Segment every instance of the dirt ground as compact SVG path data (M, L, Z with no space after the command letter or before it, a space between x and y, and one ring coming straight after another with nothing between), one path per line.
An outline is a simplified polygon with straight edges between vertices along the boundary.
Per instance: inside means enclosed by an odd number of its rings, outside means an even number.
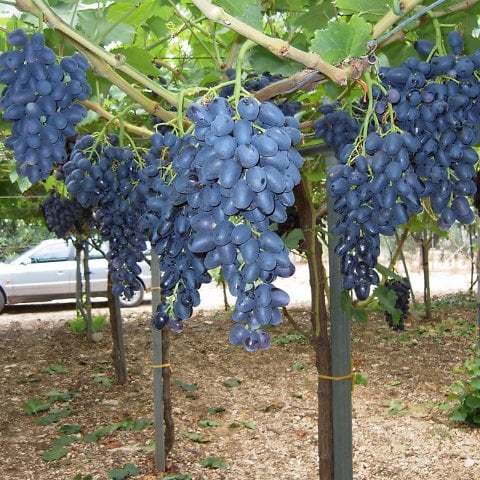
M67 324L74 316L73 304L42 307L12 306L2 315L0 325L0 368L2 383L0 394L0 478L8 480L101 480L110 478L127 478L124 470L112 477L112 469L122 469L129 463L140 472L130 477L146 480L161 479L165 475L155 472L153 450L152 359L149 323L150 303L146 302L141 307L123 310L129 379L125 386L116 385L110 357L111 338L107 324L102 331L103 339L91 345L82 334L71 334ZM222 310L199 310L181 335L172 335L172 388L176 442L167 463L178 479L211 480L308 480L317 478L316 397L316 375L311 347L298 338L286 321L272 332L277 343L268 350L251 354L229 346L227 337L231 322ZM406 480L480 480L480 429L471 429L448 422L447 413L439 408L448 393L448 386L462 375L455 370L471 354L475 339L475 304L457 296L436 304L435 323L427 324L409 318L405 332L390 331L381 315L372 315L367 324L352 323L352 351L356 371L368 379L367 386L356 385L353 392L353 419L354 479L359 480L401 479ZM67 454L58 460L46 460L41 457L53 449L61 436L70 433L68 425L78 425L74 443L66 446ZM62 397L66 400L53 403L48 410L28 416L21 406L34 397L42 401ZM38 420L53 412L66 410L70 415L48 425L37 425ZM302 324L308 326L305 309L294 305L290 313ZM95 314L106 312L105 303L95 304ZM202 465L201 461L208 461L219 469Z

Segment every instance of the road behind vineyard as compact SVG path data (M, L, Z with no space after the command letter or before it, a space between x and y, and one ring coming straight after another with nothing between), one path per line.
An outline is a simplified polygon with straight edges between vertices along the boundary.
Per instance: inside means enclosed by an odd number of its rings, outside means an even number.
M153 470L153 425L139 431L116 429L93 442L78 441L67 447L69 454L56 461L44 461L41 456L61 434L59 427L65 424L80 424L82 436L130 419L153 419L151 376L152 362L149 316L151 305L148 301L135 309L123 309L129 382L123 386L115 385L110 356L111 340L107 324L102 331L103 338L91 345L81 334L70 333L67 323L75 316L72 303L9 307L0 318L0 370L3 378L0 393L0 478L8 480L38 480L109 479L109 471L133 464L142 472L133 478L151 480L163 478ZM316 478L316 373L312 348L299 340L287 321L272 332L276 343L269 350L250 354L229 346L227 340L231 321L222 309L223 299L221 288L204 289L204 301L181 335L172 335L172 389L176 442L168 461L170 471L191 475L193 480L312 480ZM367 324L352 323L352 353L356 371L369 380L366 386L356 385L353 392L354 479L358 480L480 479L480 431L449 423L446 412L439 408L448 393L448 386L463 375L455 370L468 356L475 341L476 303L463 294L451 294L468 288L469 268L465 267L432 276L432 292L444 297L436 299L432 324L410 315L404 333L389 330L381 314L371 315ZM45 427L35 423L46 414L27 416L21 406L31 398L47 399L49 392L75 392L69 402L56 402L52 408L71 409L71 415ZM292 297L291 313L302 326L308 327L308 285L303 264L296 275L286 286ZM227 468L203 468L199 462L209 457L221 457ZM105 302L95 303L95 314L107 312ZM99 377L113 380L111 387L103 381Z

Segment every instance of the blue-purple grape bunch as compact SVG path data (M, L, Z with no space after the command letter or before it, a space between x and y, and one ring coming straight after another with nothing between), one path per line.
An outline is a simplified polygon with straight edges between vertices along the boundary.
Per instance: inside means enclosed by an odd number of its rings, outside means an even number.
M145 156L145 167L139 171L140 188L146 193L146 209L139 221L138 228L147 235L155 252L159 257L161 274L160 281L161 300L152 319L153 328L160 329L167 326L178 334L183 331L184 321L191 317L194 307L199 305L200 301L199 289L202 284L210 282L211 277L203 263L203 256L192 252L188 247L188 241L191 230L190 225L190 218L194 213L187 201L186 195L175 189L174 180L176 176L175 169L182 160L182 155L188 155L188 145L194 138L189 134L179 138L171 131L167 131L164 135L158 132L151 137L151 148Z
M102 239L109 242L107 258L113 284L112 293L117 296L122 295L130 299L138 287L138 276L141 272L140 262L144 260L147 238L138 228L138 222L145 209L145 196L139 187L138 174L143 164L137 153L132 148L120 146L117 135L110 135L109 139L97 142L93 135L85 135L77 141L70 156L70 160L64 164L65 183L68 193L85 208L92 208Z
M456 220L462 223L470 223L475 219L468 198L477 191L473 178L478 157L474 147L480 139L480 106L478 100L480 84L476 76L480 69L480 49L470 56L462 55L463 41L460 32L454 31L448 36L452 53L445 55L431 55L434 44L426 40L416 41L415 46L421 58L412 57L398 67L384 67L379 70L380 84L373 88L374 118L369 119L366 138L352 138L359 119L348 118L345 111L331 109L316 125L317 136L330 143L340 163L327 171L327 189L340 219L332 227L332 232L339 237L335 250L342 258L341 266L344 288L355 292L357 298L362 301L369 296L371 287L379 282L375 267L380 250L379 235L393 235L397 226L408 222L410 216L423 211L423 204L428 198L431 211L438 216L438 227L447 231Z
M0 55L0 83L6 85L0 95L0 107L3 111L3 118L12 123L11 135L5 139L5 146L13 151L18 176L27 177L33 184L51 175L54 165L65 162L67 155L65 145L67 137L75 135L75 126L86 117L86 108L77 101L85 100L90 96L91 88L86 79L86 71L90 68L87 59L78 52L69 57L63 57L59 62L54 51L45 45L45 39L41 33L35 33L29 37L23 30L19 29L8 33L7 42L14 48L5 52Z
M209 270L220 267L231 294L237 298L231 317L235 323L229 335L230 342L251 351L269 347L270 339L264 327L277 324L282 320L279 308L289 304L288 293L272 285L276 278L291 276L295 271L288 252L279 236L269 228L272 223L281 223L287 219L287 210L294 202L293 188L300 182L299 169L304 161L294 146L301 140L298 121L293 117L285 116L273 102L260 103L252 98L242 98L237 106L238 114L222 96L212 100L193 103L187 108L187 117L194 123L194 131L180 140L178 150L170 154L170 167L163 166L165 173L161 181L155 179L149 183L158 194L147 200L147 212L142 221L158 236L156 250L160 253L163 287L174 294L180 290L184 295L183 299L177 295L171 303L166 300L154 317L154 326L170 325L180 331L182 321L191 314L191 308L200 302L196 286L210 280Z
M399 330L403 331L405 328L405 321L408 316L409 310L411 286L408 278L403 278L399 279L390 279L385 282L385 287L394 292L396 296L395 307L396 309L400 310L400 315L398 321L394 322L392 314L387 311L385 313L385 319L390 328L394 330Z
M41 211L45 219L47 229L55 234L58 238L66 238L74 230L83 231L85 222L88 222L91 213L88 209L84 209L76 200L61 195L57 192L53 192L44 200L41 206Z

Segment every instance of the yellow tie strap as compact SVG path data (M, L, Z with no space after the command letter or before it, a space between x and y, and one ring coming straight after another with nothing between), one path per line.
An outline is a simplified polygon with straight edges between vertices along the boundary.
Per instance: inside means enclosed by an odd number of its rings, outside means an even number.
M336 381L351 379L352 385L352 392L354 389L354 376L355 378L354 369L354 363L352 358L351 365L351 370L349 374L341 376L332 376L320 374L318 374L318 377L322 379Z
M169 363L162 363L164 364L153 365L152 368L156 369L167 368L167 367L171 369L169 370L172 371L171 364Z

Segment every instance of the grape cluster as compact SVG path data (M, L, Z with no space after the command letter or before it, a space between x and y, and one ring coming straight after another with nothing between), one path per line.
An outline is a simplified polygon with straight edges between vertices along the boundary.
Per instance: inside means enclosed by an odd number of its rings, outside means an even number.
M146 209L138 224L138 229L146 234L155 252L159 256L161 275L160 280L161 300L152 319L153 328L160 329L166 326L179 334L184 328L183 321L191 317L194 307L200 304L200 296L198 290L201 284L211 282L211 277L203 263L203 256L191 252L187 244L190 232L190 218L194 212L186 200L186 196L177 191L172 182L176 176L173 161L181 148L185 148L194 138L188 134L180 138L171 131L167 131L164 135L157 133L151 137L151 149L144 157L145 165L139 172L139 187L144 192L146 200Z
M393 235L397 226L408 222L410 216L422 212L424 199L428 199L432 211L438 216L437 225L446 231L456 220L462 223L470 223L475 219L467 198L477 191L473 178L478 157L474 147L480 139L480 106L478 102L480 84L476 76L480 67L480 50L469 57L460 54L464 45L460 32L454 31L449 36L452 54L427 58L434 45L426 41L418 41L415 45L423 59L412 57L399 67L383 67L379 72L381 83L372 90L374 105L374 117L366 119L368 133L365 138L359 135L352 141L357 121L341 110L330 110L317 124L317 135L331 144L340 163L327 171L327 190L334 202L334 209L340 215L331 232L340 237L334 250L342 257L341 269L345 289L354 289L357 299L364 300L369 296L371 286L378 283L378 275L374 269L379 253L379 235Z
M401 311L400 317L398 323L393 321L392 315L388 312L385 312L385 319L391 329L404 331L405 327L405 319L407 318L409 310L410 294L411 289L409 280L405 277L400 280L390 279L385 282L385 287L396 294L395 308Z
M69 57L62 58L59 63L53 50L46 46L43 35L37 32L29 37L23 30L18 29L9 33L7 39L9 44L16 48L0 54L0 83L6 85L0 96L0 107L3 111L3 118L12 123L11 135L5 139L5 146L14 152L17 173L35 183L49 176L55 164L63 163L66 159L65 143L66 138L75 134L75 126L86 117L86 109L75 100L86 100L92 91L86 80L86 72L89 67L88 61L83 55L76 53Z
M47 229L52 232L59 238L65 238L74 228L79 231L83 231L83 223L88 220L90 212L82 207L76 200L61 196L58 192L54 192L45 199L41 206L41 210L46 222Z
M138 222L145 209L145 197L138 185L138 172L141 164L133 149L121 147L117 136L111 135L108 141L96 142L93 136L87 135L80 138L75 145L69 161L65 163L63 168L67 190L84 208L92 208L102 239L110 242L107 257L113 283L112 292L115 296L123 295L130 299L138 285L138 275L142 272L139 263L144 259L147 237L138 230Z
M230 342L234 345L242 345L248 352L269 346L270 338L263 328L268 325L276 325L282 320L279 308L288 304L289 300L287 293L273 285L275 278L293 275L294 267L289 258L289 253L280 237L268 227L273 223L281 223L287 219L287 208L294 204L293 187L300 182L299 169L304 161L294 146L302 138L295 117L285 116L273 102L258 103L254 98L242 98L237 106L238 117L223 96L210 101L192 103L187 110L187 116L195 124L194 133L173 144L175 151L169 150L171 166L158 165L164 174L148 183L157 194L147 199L147 212L140 223L149 228L149 237L161 257L162 273L161 286L167 293L172 292L173 299L166 298L154 318L154 326L161 328L166 323L180 331L182 320L191 315L191 307L199 303L197 287L211 278L207 271L220 267L231 294L237 298L232 318L236 324L230 332Z

